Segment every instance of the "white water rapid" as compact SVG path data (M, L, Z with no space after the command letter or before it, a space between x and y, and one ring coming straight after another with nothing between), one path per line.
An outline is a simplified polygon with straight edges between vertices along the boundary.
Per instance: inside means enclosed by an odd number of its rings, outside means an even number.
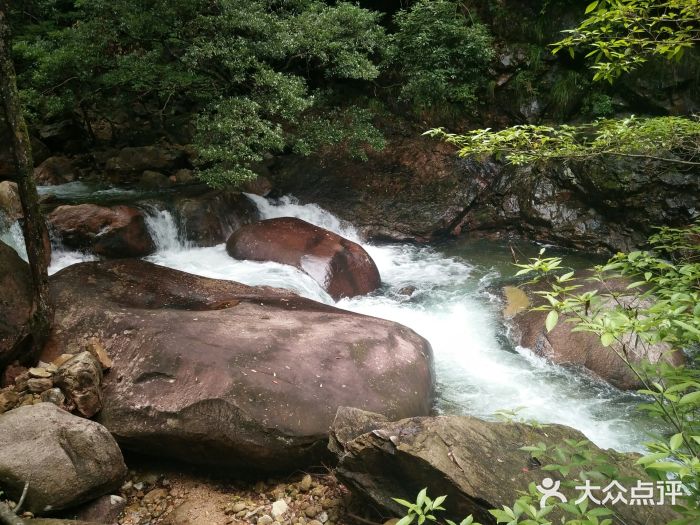
M439 394L437 410L450 414L470 414L491 419L497 410L518 410L518 418L546 423L560 423L577 428L599 446L626 451L639 449L646 432L634 405L639 401L634 395L621 392L584 374L550 364L523 348L512 348L508 342L500 316L497 301L485 291L487 282L499 273L483 264L483 255L471 261L469 256L447 256L435 248L406 244L374 245L362 244L378 265L383 284L381 291L371 295L338 301L337 307L392 320L408 326L430 341L434 351ZM182 241L176 222L168 211L150 210L147 223L158 247L157 252L146 259L157 264L208 277L233 280L252 285L267 285L291 289L306 297L330 304L335 302L310 277L291 267L274 263L259 263L233 260L226 252L223 244L213 247L194 247ZM315 205L301 205L289 196L272 203L261 197L250 195L263 218L294 216L332 231L357 242L361 241L355 228ZM86 257L74 252L59 251L51 267L52 272ZM410 299L398 291L407 285L416 288Z

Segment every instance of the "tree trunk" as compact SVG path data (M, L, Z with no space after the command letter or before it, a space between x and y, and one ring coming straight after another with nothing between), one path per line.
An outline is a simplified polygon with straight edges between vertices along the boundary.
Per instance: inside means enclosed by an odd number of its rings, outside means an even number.
M5 3L0 1L0 96L7 124L11 133L11 145L13 152L16 180L24 216L22 224L26 248L33 284L33 313L31 321L32 351L37 352L43 345L48 335L53 319L53 307L50 299L47 268L48 258L47 248L44 241L47 236L46 225L39 204L35 181L33 175L33 164L29 136L22 113L22 109L16 84L16 76L10 53L10 34Z

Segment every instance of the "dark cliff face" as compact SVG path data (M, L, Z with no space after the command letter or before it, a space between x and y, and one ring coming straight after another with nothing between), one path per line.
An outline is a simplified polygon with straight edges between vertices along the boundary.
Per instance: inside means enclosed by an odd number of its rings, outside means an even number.
M697 169L681 169L669 163L635 159L608 158L585 162L556 163L519 167L459 158L450 147L427 139L399 138L391 143L384 152L371 156L368 163L328 157L321 159L291 157L279 159L270 172L278 193L291 193L305 202L316 202L355 224L371 239L423 241L458 235L500 237L511 235L588 251L605 253L631 249L642 244L655 225L686 225L700 216L700 179Z

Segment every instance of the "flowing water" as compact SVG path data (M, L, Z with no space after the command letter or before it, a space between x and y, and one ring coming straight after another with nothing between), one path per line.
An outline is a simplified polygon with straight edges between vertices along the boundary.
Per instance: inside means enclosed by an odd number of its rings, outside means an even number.
M634 407L640 400L633 394L623 393L584 373L550 364L527 349L513 346L499 311L502 305L489 291L489 283L510 272L510 251L494 242L427 247L409 244L363 245L375 261L382 277L383 288L372 295L342 300L334 304L341 308L396 321L410 327L430 341L434 351L439 394L437 410L449 414L469 414L490 418L499 410L516 410L520 419L560 423L577 428L599 446L627 450L638 450L645 436L645 423ZM159 249L147 259L157 264L208 277L233 280L252 285L267 285L291 289L303 296L329 304L335 303L313 279L292 267L278 264L237 261L228 256L224 246L196 247L184 242L176 221L168 211L148 208L147 224ZM290 196L273 202L250 194L263 218L294 216L335 232L357 242L362 242L354 227L315 205L300 205ZM87 258L84 254L60 249L54 254L51 272ZM410 298L398 291L407 285L416 288ZM15 230L10 244L20 246L21 236Z

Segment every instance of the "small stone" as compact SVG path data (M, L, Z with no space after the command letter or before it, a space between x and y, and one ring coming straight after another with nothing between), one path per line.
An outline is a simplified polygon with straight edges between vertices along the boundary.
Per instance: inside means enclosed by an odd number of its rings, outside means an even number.
M160 500L165 499L168 495L168 491L163 488L158 488L152 490L145 495L143 499L143 504L151 504L156 503Z
M329 520L328 515L325 511L323 512L321 512L317 517L318 521L322 522L320 523L325 523Z
M62 354L51 362L54 366L59 367L69 360L73 358L76 354L70 354L64 353L66 354Z
M320 514L322 510L321 508L314 505L311 505L304 510L305 514L310 518L314 518Z
M61 407L65 401L65 397L61 390L57 388L51 388L41 393L41 398L42 402L49 402Z
M246 503L242 502L237 502L232 505L231 508L232 513L238 513L247 509L247 507Z
M0 414L8 411L15 407L18 403L20 398L18 394L11 390L0 391Z
M15 391L20 392L27 390L27 382L29 379L29 374L26 372L24 372L15 377Z
M272 516L277 519L284 515L288 511L288 507L287 503L283 500L279 499L272 504Z
M32 394L26 394L21 398L20 402L20 406L26 406L33 405L34 403L34 398Z
M302 479L300 483L299 482L299 487L301 491L306 492L310 490L311 488L312 483L312 479L310 475L306 474Z
M257 519L257 525L271 525L274 521L272 517L268 515L264 515Z
M84 417L92 417L102 409L102 392L101 388L102 374L101 366L90 352L85 351L74 356L60 366L56 376L56 383Z
M27 382L27 387L30 392L35 393L41 393L52 388L53 386L53 381L50 377L48 378L30 378Z
M416 290L416 286L406 286L398 290L398 292L401 295L407 296L409 297L413 295Z
M29 375L34 378L49 378L53 375L50 371L43 367L39 368L40 367L36 367L34 368L30 368L28 371Z
M308 522L307 525L321 525L323 524L319 521L314 519Z
M316 487L311 491L311 495L322 497L326 490L326 487L321 485Z

